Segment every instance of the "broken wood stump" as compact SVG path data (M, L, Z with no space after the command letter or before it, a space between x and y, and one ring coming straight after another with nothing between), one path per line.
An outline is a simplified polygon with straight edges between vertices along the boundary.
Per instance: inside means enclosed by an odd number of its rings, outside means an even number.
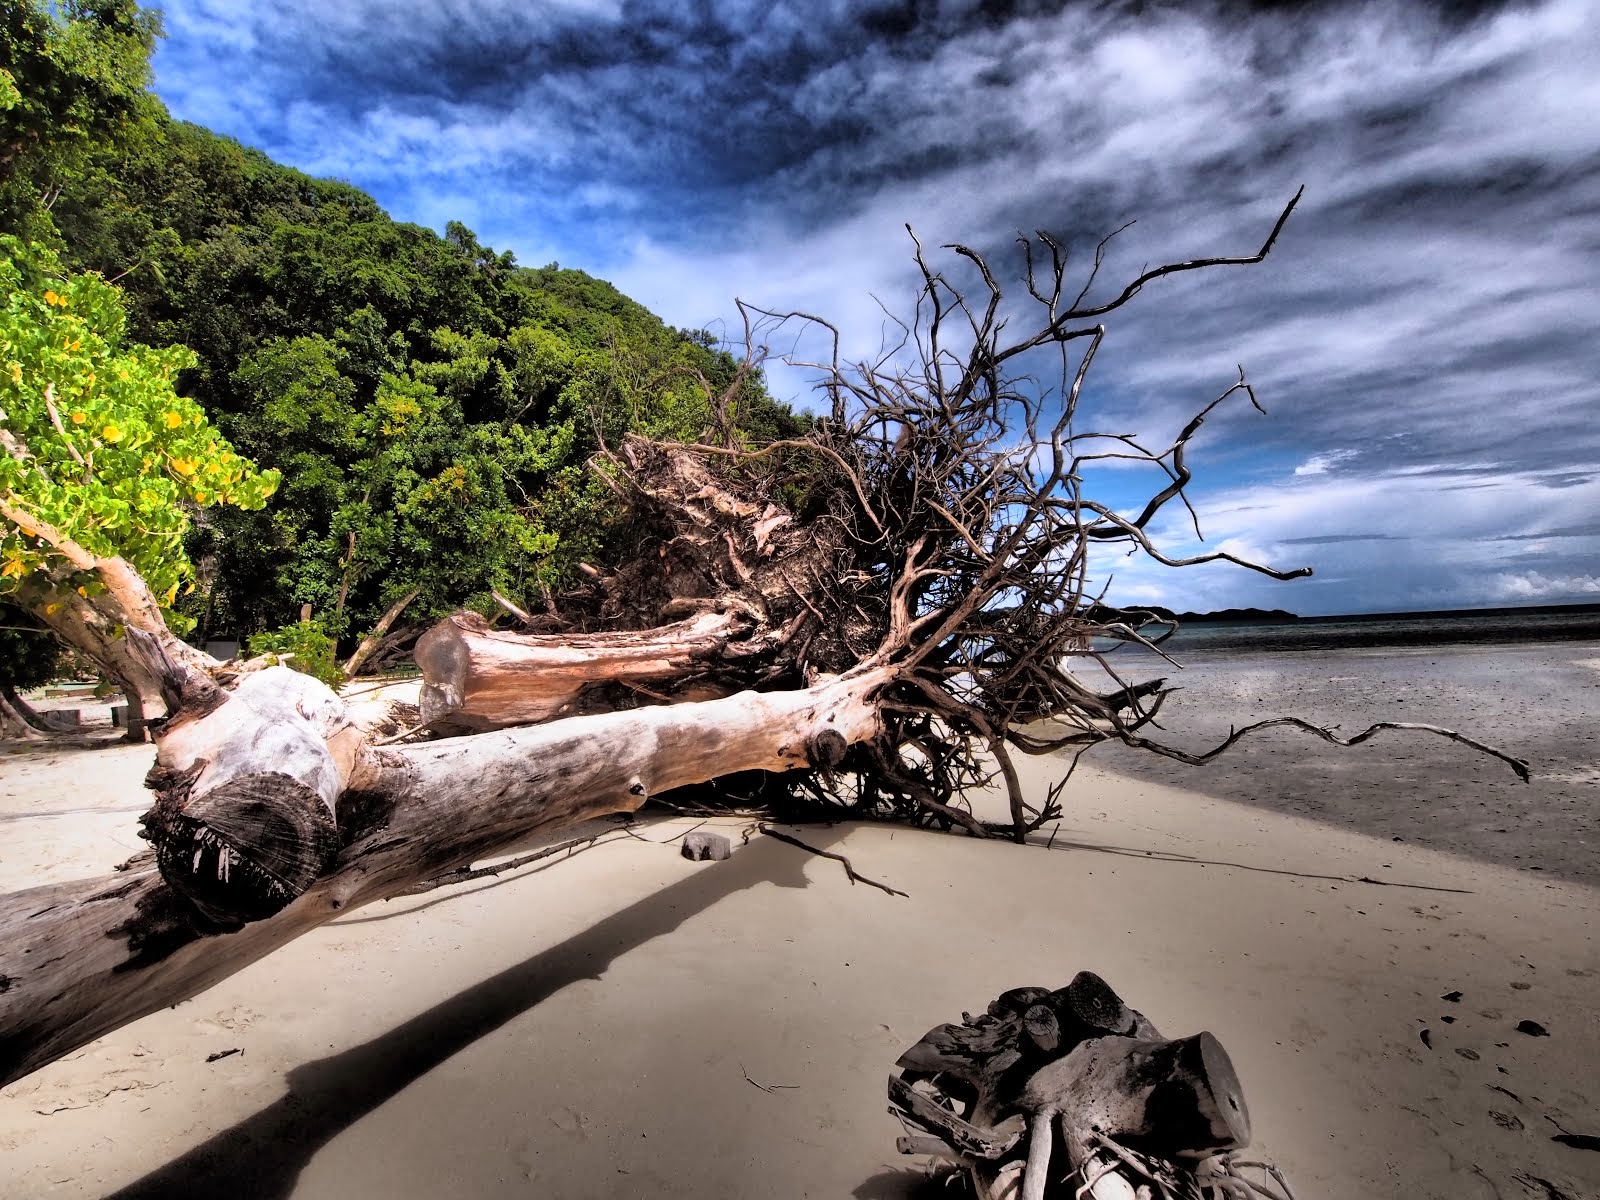
M162 878L217 926L226 929L271 917L305 892L331 864L341 845L335 809L349 777L360 736L337 697L319 681L284 667L271 667L247 677L231 695L217 691L211 707L167 725L146 783L158 794L155 806L141 818L142 835L154 845Z

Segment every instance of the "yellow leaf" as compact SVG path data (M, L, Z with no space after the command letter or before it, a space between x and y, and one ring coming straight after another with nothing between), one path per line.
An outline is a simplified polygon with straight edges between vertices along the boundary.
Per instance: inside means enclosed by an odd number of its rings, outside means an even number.
M79 586L76 590L80 596L87 598L88 594L85 586Z
M20 363L14 361L9 364L9 370L13 383L20 384L23 374L23 370Z
M102 435L106 441L115 443L120 440L123 435L123 431L114 424L107 424L102 431Z
M52 289L47 289L44 294L44 299L48 305L54 306L62 302L62 298Z
M85 412L79 410L71 412L70 417L71 421L77 425L81 425L85 423L87 416Z
M194 498L197 503L203 504L207 503L207 493L203 491L196 491L194 494Z
M0 577L23 577L27 572L27 566L19 559L12 558L7 560L0 568Z
M182 423L182 418L180 414L175 411L168 411L165 415L165 424L168 429L177 429Z

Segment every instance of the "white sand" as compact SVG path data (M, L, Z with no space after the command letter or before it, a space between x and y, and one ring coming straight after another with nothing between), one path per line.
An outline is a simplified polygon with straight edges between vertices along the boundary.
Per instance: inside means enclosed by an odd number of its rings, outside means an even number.
M1559 1129L1600 1136L1600 892L1084 767L1052 851L876 826L799 830L807 841L849 854L859 871L911 892L909 900L848 883L837 865L760 836L723 864L690 864L669 847L623 836L526 874L364 909L317 931L194 1000L130 1026L0 1092L0 1197L563 1198L629 1196L890 1198L919 1194L922 1162L897 1157L883 1083L897 1054L929 1028L1020 984L1063 985L1078 969L1096 970L1170 1036L1211 1029L1228 1049L1244 1082L1260 1148L1278 1160L1300 1196L1584 1200L1600 1195L1600 1154L1552 1142ZM149 750L117 748L0 758L0 815L7 815L0 887L95 873L140 846L131 833ZM1468 894L1328 880L1318 874L1471 890ZM681 820L642 826L643 837L664 840L691 824ZM1548 1027L1547 1039L1514 1032L1524 1017ZM110 814L39 815L79 807Z

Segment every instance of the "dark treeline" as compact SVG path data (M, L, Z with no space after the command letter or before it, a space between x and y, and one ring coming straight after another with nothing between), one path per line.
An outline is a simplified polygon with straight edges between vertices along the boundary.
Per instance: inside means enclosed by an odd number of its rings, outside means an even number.
M444 234L390 219L370 196L345 183L311 178L205 129L174 120L147 88L158 19L129 0L22 1L0 15L0 231L55 249L68 268L97 271L123 289L132 337L151 345L186 344L200 360L180 381L241 453L284 477L265 510L197 509L188 542L197 584L177 608L197 623L192 638L255 634L294 622L308 603L320 628L349 647L397 597L420 590L407 616L418 621L464 604L489 609L491 589L524 600L569 582L578 561L611 561L622 553L614 499L584 468L592 451L628 430L693 441L712 418L706 387L719 392L735 377L736 363L707 333L677 331L603 281L554 265L529 270L452 222ZM803 430L806 421L770 399L752 374L732 407L741 435L759 440Z

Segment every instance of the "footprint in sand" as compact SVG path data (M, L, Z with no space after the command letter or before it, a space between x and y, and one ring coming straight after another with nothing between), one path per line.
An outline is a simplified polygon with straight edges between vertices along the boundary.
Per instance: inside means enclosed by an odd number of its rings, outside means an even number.
M208 1033L227 1031L238 1031L248 1028L263 1015L254 1010L240 1006L236 1006L230 1009L220 1011L209 1016L197 1018L193 1023L193 1027L197 1032Z

